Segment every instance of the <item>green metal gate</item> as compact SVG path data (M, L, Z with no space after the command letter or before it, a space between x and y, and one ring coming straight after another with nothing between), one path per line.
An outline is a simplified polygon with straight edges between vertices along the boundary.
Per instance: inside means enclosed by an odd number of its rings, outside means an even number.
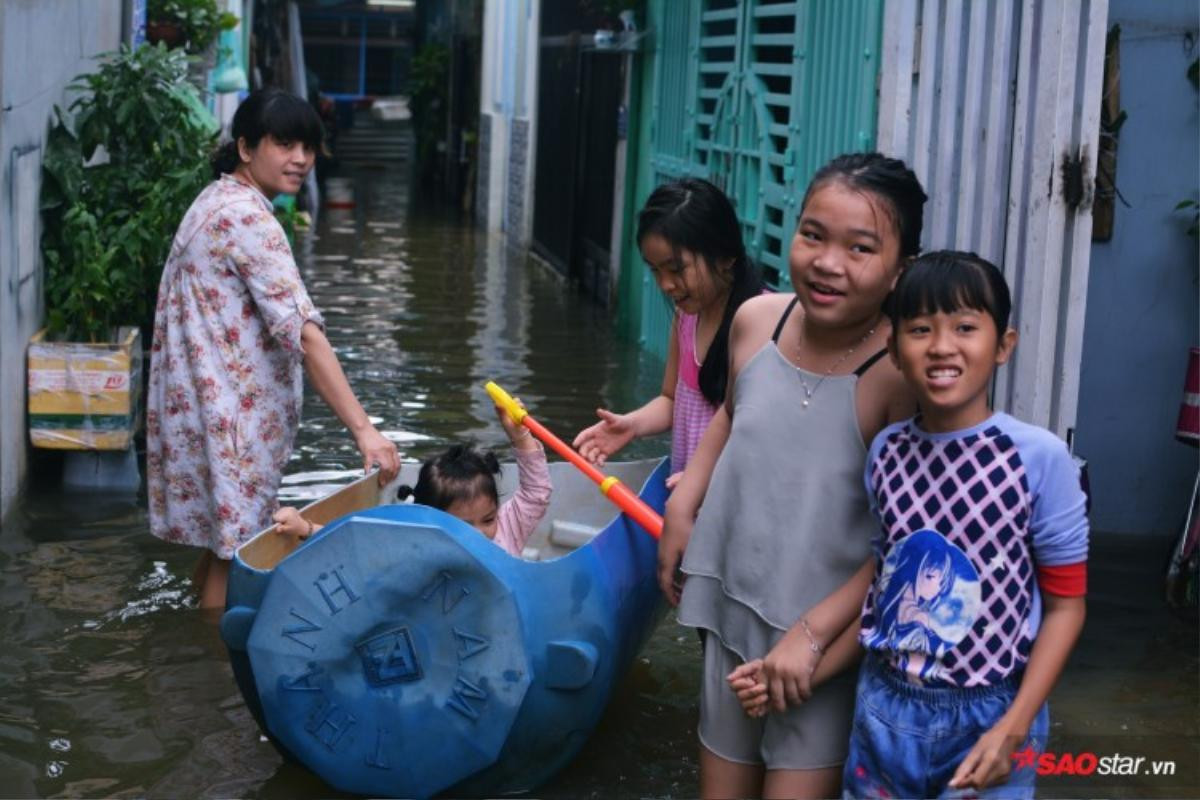
M655 185L683 175L706 177L727 191L737 208L749 256L759 264L772 287L789 289L787 255L800 201L812 173L835 154L873 148L876 122L876 85L882 0L649 0L647 24L654 42L644 49L639 94L633 194L627 198L627 245L622 261L620 325L648 349L663 356L672 313L643 264L632 237L637 210Z

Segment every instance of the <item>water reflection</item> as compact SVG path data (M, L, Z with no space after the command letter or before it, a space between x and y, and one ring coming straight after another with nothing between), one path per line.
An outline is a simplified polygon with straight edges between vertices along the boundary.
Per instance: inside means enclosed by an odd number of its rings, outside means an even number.
M300 766L284 763L260 734L235 687L214 622L193 608L189 585L196 554L149 537L144 501L134 496L73 494L43 488L15 511L0 532L0 791L3 796L326 797L331 790ZM481 385L492 378L523 399L544 423L565 437L591 422L598 404L625 409L657 392L662 366L613 338L603 313L575 297L559 278L485 235L412 206L399 180L359 177L357 209L324 216L318 230L298 244L298 260L352 383L376 425L397 443L405 459L418 460L464 437L495 447L506 440ZM1197 774L1197 631L1167 615L1160 602L1159 563L1152 540L1140 538L1125 545L1093 548L1088 628L1055 695L1053 739L1059 749L1136 749L1153 758L1174 758ZM577 759L537 795L553 799L697 795L695 732L700 650L695 637L668 618L655 634ZM361 466L351 440L325 406L311 396L281 494L288 502L302 503L354 478ZM1142 778L1133 790L1091 783L1043 788L1051 796L1177 796L1195 793L1193 785ZM662 455L667 443L663 438L632 445L630 457Z
M190 579L196 553L149 537L144 501L134 497L37 490L8 518L0 536L0 743L0 783L4 796L319 797L331 791L304 769L283 763L248 714L234 684L214 622L193 607ZM566 436L591 422L596 405L627 406L657 391L661 365L613 338L607 320L554 275L470 227L411 206L401 179L358 175L358 208L324 214L317 230L297 243L297 256L309 290L326 317L330 340L374 424L400 447L403 459L418 460L464 437L492 447L506 441L481 384L494 379L524 400L550 428ZM670 793L673 782L694 795L688 760L694 687L684 685L695 661L694 646L680 646L669 637L653 643L608 719L607 765L634 761L623 737L654 715L656 731L675 730L664 740L660 777L636 781L640 792ZM326 406L311 395L280 497L300 504L355 478L362 467L352 441ZM665 454L667 442L661 438L630 448L633 457ZM601 793L609 778L578 775Z

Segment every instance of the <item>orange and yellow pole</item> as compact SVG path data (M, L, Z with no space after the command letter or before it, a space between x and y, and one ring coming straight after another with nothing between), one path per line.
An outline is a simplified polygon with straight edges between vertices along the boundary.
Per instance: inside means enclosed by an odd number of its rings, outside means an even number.
M495 404L504 410L515 423L522 425L546 445L575 466L598 485L602 494L656 539L660 537L663 525L662 518L633 491L613 476L606 476L587 461L568 445L535 420L507 392L490 380L484 387Z

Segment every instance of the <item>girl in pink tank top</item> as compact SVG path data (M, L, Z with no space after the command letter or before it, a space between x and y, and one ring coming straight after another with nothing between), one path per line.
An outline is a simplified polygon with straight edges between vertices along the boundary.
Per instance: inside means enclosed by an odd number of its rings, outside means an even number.
M700 387L700 376L701 362L697 355L696 338L698 315L681 313L676 316L674 324L678 347L677 357L678 363L672 421L672 441L671 458L673 472L680 472L691 458L705 429L715 413L716 406L705 398Z
M702 179L686 178L659 186L650 196L638 216L637 241L642 255L663 294L675 308L661 393L640 408L622 415L598 408L599 422L577 434L573 444L585 458L598 465L636 438L672 430L671 485L685 467L719 404L725 400L728 368L728 334L734 312L747 299L763 292L762 280L744 251L739 220L727 196L714 185Z

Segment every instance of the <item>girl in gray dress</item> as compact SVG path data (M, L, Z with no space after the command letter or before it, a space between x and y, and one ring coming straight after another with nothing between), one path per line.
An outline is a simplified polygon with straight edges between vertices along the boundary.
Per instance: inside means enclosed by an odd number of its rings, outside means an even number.
M912 415L916 405L899 372L883 356L890 328L882 308L905 263L918 252L925 195L915 175L902 162L874 153L839 156L815 174L805 196L788 260L794 292L751 298L738 311L731 328L729 391L668 503L659 553L659 581L671 602L679 604L679 622L706 631L699 732L703 797L825 797L838 793L854 701L853 675L839 676L811 694L809 679L815 655L834 643L855 617L854 603L832 604L840 613L806 617L806 612L835 591L859 596L870 579L870 543L874 530L862 482L866 445L884 425ZM776 702L774 712L756 720L746 716L725 678L742 661L766 657L766 676Z

